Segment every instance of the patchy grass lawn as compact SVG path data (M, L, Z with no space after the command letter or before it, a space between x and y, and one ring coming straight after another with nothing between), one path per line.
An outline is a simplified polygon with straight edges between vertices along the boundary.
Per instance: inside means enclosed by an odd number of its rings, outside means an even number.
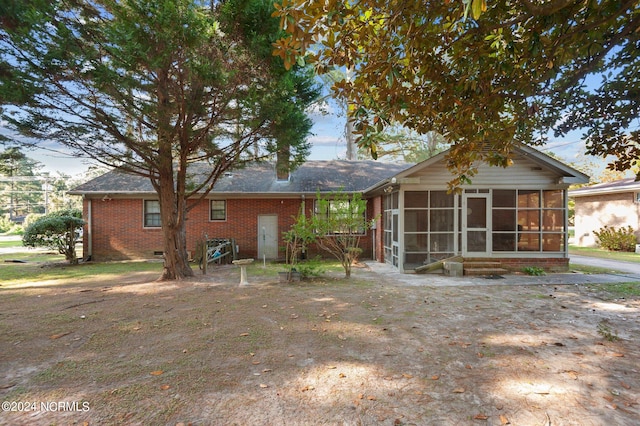
M445 425L571 425L638 424L640 420L640 349L637 339L640 328L640 304L637 284L576 286L572 285L430 287L427 275L422 286L406 286L359 266L350 281L342 279L342 270L332 269L323 278L287 284L277 283L276 272L283 266L254 264L249 270L250 285L239 287L239 270L232 266L215 266L209 275L178 282L157 282L160 264L134 264L80 265L81 276L64 269L59 276L40 275L17 282L0 281L0 400L10 402L0 414L0 424L59 424L122 425L174 424L399 425L422 424ZM17 264L8 267L31 267Z
M569 253L579 255L588 256L606 259L640 263L640 254L633 252L624 252L610 251L597 248L584 247L580 247L571 245L569 248Z

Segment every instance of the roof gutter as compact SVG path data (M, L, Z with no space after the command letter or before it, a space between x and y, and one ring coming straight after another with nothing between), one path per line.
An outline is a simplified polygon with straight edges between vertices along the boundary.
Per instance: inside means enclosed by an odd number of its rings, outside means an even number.
M640 185L635 186L631 186L616 188L608 188L582 189L570 190L567 194L571 197L578 197L596 195L612 194L617 193L636 192L640 192Z

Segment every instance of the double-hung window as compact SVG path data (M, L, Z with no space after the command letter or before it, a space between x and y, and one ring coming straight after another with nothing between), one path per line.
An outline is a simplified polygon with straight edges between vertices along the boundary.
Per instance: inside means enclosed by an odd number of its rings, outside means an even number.
M158 200L144 200L144 204L143 209L144 209L143 216L144 216L143 225L146 228L161 227L160 204Z
M329 200L327 205L320 206L317 200L315 206L315 214L328 224L332 228L328 230L327 234L332 235L346 234L355 235L365 235L366 213L366 209L362 208L348 200L340 199L342 200Z
M211 200L210 205L210 221L226 221L226 200Z

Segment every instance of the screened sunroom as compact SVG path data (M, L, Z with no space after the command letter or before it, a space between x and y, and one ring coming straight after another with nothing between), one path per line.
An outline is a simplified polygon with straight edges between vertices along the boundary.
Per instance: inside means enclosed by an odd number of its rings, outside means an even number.
M545 259L568 259L567 248L568 213L567 208L567 189L571 181L587 181L586 176L534 150L518 152L512 167L504 168L480 166L472 186L465 187L458 193L448 192L446 184L450 177L443 163L435 157L411 168L379 186L381 203L382 253L385 262L407 272L424 265L452 257L501 259L513 263L528 261L538 263Z

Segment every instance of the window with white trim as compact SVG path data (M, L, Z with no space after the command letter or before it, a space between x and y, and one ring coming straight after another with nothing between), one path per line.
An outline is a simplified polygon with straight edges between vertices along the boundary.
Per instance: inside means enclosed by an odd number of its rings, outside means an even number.
M144 215L143 223L144 228L161 227L160 204L158 200L144 200L143 209L143 217Z
M226 221L226 200L211 200L210 205L210 221Z
M328 207L322 212L317 200L315 200L315 214L331 223L335 224L335 229L328 233L331 235L345 234L354 235L366 235L366 208L360 209L357 204L352 204L350 200L328 200Z

